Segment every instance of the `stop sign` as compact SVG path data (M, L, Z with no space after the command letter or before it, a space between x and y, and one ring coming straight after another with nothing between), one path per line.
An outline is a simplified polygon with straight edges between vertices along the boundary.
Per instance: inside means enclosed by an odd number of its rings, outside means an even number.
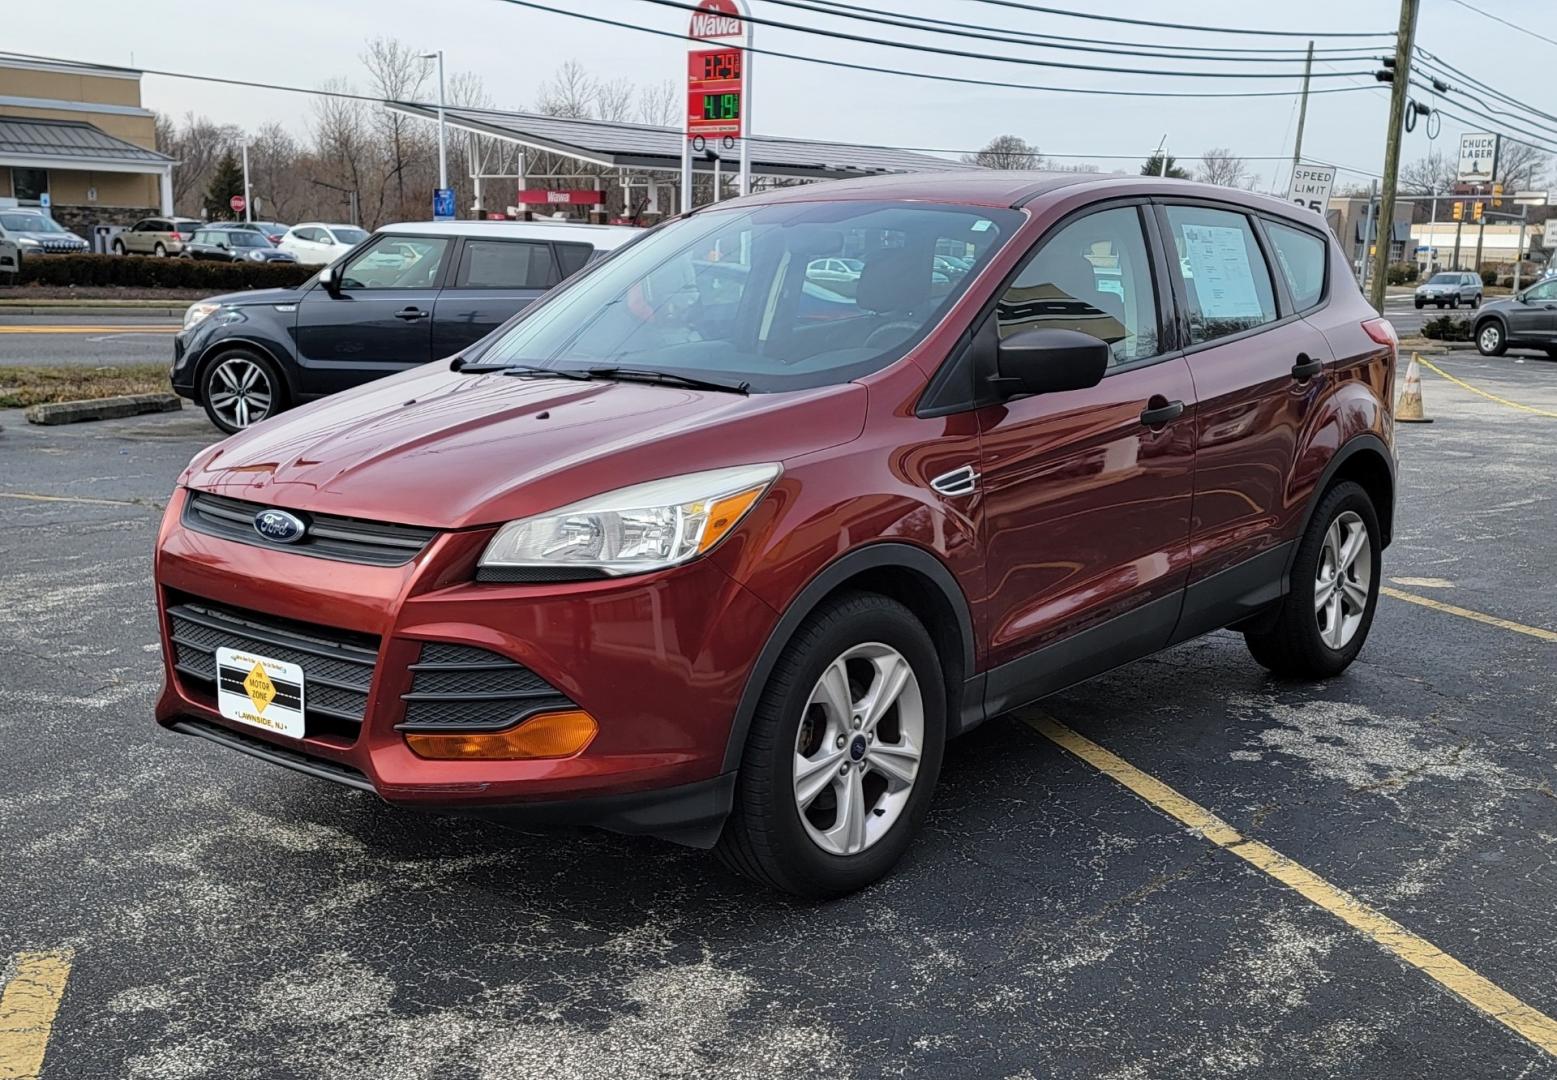
M229 206L233 212L242 212L247 204L244 195L233 195L229 201Z

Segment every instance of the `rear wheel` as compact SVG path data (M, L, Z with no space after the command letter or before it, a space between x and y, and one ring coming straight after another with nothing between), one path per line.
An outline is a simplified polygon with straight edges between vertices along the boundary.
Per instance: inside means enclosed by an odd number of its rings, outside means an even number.
M1376 608L1381 566L1380 535L1376 511L1365 489L1347 480L1333 487L1321 500L1298 547L1291 574L1290 589L1270 630L1245 633L1246 642L1255 660L1278 676L1299 678L1327 678L1341 673L1355 658L1366 640Z
M266 358L245 348L222 353L209 363L201 382L201 399L209 419L224 432L235 433L281 411L286 406L285 387L274 364Z
M1478 293L1471 298L1470 305L1472 309L1479 309L1480 306L1483 300L1483 296Z
M926 630L906 607L884 596L857 592L827 603L807 620L776 665L761 698L746 742L732 812L715 851L732 870L772 887L811 899L835 896L859 890L888 872L907 848L927 812L940 767L945 735L945 696L941 664Z
M1476 332L1476 343L1478 351L1485 356L1502 356L1507 348L1506 336L1501 324L1493 320L1483 324Z
M126 254L126 248L122 240L115 239L113 243L112 248L114 255L123 256Z
M1415 298L1414 305L1417 310L1422 310L1425 306L1425 301L1420 298Z

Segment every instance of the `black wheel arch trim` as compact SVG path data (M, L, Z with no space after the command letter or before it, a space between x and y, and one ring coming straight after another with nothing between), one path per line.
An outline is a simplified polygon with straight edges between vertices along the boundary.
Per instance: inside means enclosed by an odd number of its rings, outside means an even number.
M785 608L752 666L732 720L722 767L724 771L739 769L749 728L767 681L781 654L805 619L838 587L863 572L884 568L898 568L920 573L938 588L955 613L963 651L963 671L970 679L975 669L975 644L971 608L955 576L941 560L923 548L900 542L885 541L869 544L842 555L818 572ZM948 728L955 728L955 717L948 716Z
M1394 454L1379 436L1369 431L1355 436L1342 446L1326 467L1309 498L1296 539L1300 539L1307 531L1320 502L1343 466L1360 453L1372 452L1382 459L1390 476L1390 503L1387 519L1381 514L1381 521L1388 520L1391 525L1382 538L1381 547L1387 547L1392 537L1392 523L1394 518L1394 505L1398 488L1397 463ZM1299 545L1294 543L1288 558L1285 574L1289 576Z
M298 402L297 392L287 368L287 361L280 356L276 348L262 339L237 336L228 336L212 341L205 346L192 368L192 400L201 401L204 381L209 367L216 358L226 352L245 348L259 353L273 364L283 383L288 402Z

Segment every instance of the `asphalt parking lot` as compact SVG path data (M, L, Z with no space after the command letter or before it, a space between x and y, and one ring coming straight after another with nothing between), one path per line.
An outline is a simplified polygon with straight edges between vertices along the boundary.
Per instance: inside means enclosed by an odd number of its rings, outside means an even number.
M1378 619L1358 664L1327 685L1272 682L1231 633L1208 637L1074 689L952 744L927 830L893 876L856 897L817 907L781 899L729 876L700 852L592 832L525 835L477 822L424 817L155 728L150 709L160 680L149 559L162 502L176 473L215 434L198 412L44 430L0 412L0 931L0 1050L46 1046L42 1077L245 1080L752 1077L1160 1078L1165 1077L1557 1077L1557 735L1551 724L1557 697L1557 363L1453 354L1423 376L1430 425L1401 427L1401 503Z
M179 321L165 316L109 315L14 315L0 312L0 366L74 364L104 365L172 361L172 336L179 330Z

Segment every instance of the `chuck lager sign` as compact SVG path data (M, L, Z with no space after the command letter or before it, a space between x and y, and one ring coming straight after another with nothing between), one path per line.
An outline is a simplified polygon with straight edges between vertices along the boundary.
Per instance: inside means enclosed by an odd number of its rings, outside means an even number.
M700 0L695 11L690 17L689 37L696 40L717 40L741 37L744 33L743 20L734 0Z

